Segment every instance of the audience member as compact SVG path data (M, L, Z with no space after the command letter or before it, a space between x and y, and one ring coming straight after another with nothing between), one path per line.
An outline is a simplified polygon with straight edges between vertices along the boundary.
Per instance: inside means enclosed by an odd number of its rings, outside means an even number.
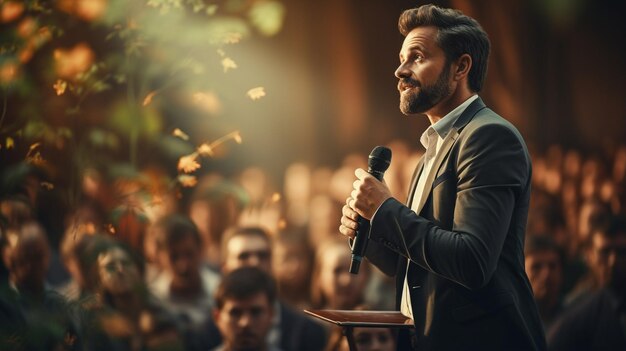
M170 315L150 296L143 280L143 263L125 244L114 242L100 251L97 257L97 294L94 300L83 304L87 311L84 333L86 349L91 350L121 351L130 350L184 350L184 344L181 340L182 335L174 318Z
M277 283L280 299L290 306L299 309L310 307L310 280L313 260L312 249L308 246L307 235L305 229L298 230L294 229L279 232L274 241L272 260L272 269Z
M533 290L535 300L538 307L541 319L545 330L549 328L551 324L562 310L561 291L563 279L564 254L562 248L558 246L550 236L544 235L532 235L527 237L525 245L525 269Z
M276 297L276 289L274 281L267 273L256 267L244 267L234 270L225 275L219 286L215 296L216 302L216 307L213 312L213 318L223 338L222 344L212 350L216 351L280 351L277 347L268 343L267 337L272 327L274 314L274 304Z
M312 287L311 294L313 307L319 309L353 309L358 305L364 303L364 299L365 289L368 283L369 274L370 268L368 263L364 261L361 265L359 274L353 274L349 273L349 269L351 258L351 254L347 241L337 237L328 240L320 244L316 251L312 280Z
M0 336L5 337L9 332L13 334L7 336L14 341L3 339L0 344L8 349L41 350L70 350L80 348L76 325L69 307L63 297L48 288L45 281L50 255L50 249L44 229L37 222L27 222L15 230L9 232L2 248L4 261L9 271L9 284L0 287L0 303L2 307L1 318L11 318L9 323L2 322L3 330Z
M589 295L582 298L567 310L563 314L553 325L548 334L548 345L550 350L626 350L626 219L624 215L610 217L595 226L590 237L591 243L591 254L593 263L592 269L597 279L598 289Z
M201 252L202 246L202 240L195 224L184 215L174 214L159 219L153 226L159 260L163 264L164 270L153 282L150 287L152 292L163 301L167 309L173 314L177 316L186 328L197 327L203 325L209 317L214 302L213 296L220 279L219 274L202 264Z
M272 306L274 310L271 329L267 336L269 344L277 348L285 350L298 350L305 351L322 350L326 342L326 334L322 327L301 313L291 309L281 301L277 300ZM235 227L229 229L225 234L223 239L223 260L222 269L225 274L242 267L254 267L263 271L271 276L272 240L268 233L260 227Z

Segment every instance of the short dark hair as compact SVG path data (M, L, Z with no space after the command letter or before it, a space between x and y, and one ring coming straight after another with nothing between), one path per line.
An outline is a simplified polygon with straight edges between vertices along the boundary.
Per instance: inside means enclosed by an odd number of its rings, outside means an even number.
M276 298L276 287L275 282L270 275L255 267L243 267L234 270L223 277L217 289L214 297L217 309L221 309L224 305L227 299L241 300L249 298L261 293L266 295L270 305L273 304Z
M553 252L557 254L557 255L562 268L565 264L565 252L563 248L554 240L554 238L546 234L537 234L533 235L527 236L524 250L525 256L529 256L536 253L545 252Z
M457 10L442 8L430 4L406 10L400 15L398 23L399 31L405 36L416 27L433 26L438 29L437 40L438 45L442 48L446 56L447 65L464 54L469 54L472 60L472 65L468 76L469 88L475 92L479 92L482 88L486 76L490 46L488 36L477 21Z
M222 239L221 248L222 259L224 260L227 254L227 247L230 240L235 237L240 236L255 236L261 238L267 242L271 251L272 242L272 238L268 231L258 226L236 226L227 229L224 234Z
M614 238L618 236L626 235L626 214L604 214L604 216L600 216L593 221L591 231L591 235L590 239L593 240L593 236L596 234L600 234L608 238Z
M159 250L167 249L176 243L187 237L192 237L200 245L202 241L197 226L187 217L180 214L172 214L161 218L155 222L153 228L161 229L154 234L156 234L155 241Z

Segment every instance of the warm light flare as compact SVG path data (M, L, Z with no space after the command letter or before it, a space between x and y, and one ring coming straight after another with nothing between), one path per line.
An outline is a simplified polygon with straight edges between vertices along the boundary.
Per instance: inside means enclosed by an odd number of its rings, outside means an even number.
M89 46L85 43L80 43L70 49L56 49L54 52L54 56L56 63L56 71L58 76L62 78L73 79L79 74L87 70L94 61L95 55Z
M2 6L0 14L0 18L3 23L11 22L17 18L22 14L24 10L24 6L21 2L11 1L7 1L2 4Z

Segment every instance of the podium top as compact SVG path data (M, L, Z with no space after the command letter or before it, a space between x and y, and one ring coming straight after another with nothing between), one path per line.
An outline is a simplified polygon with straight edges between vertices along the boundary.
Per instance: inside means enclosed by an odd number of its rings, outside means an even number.
M332 310L304 310L304 312L312 316L337 325L345 327L368 327L397 328L414 328L413 320L403 315L398 311L378 311Z

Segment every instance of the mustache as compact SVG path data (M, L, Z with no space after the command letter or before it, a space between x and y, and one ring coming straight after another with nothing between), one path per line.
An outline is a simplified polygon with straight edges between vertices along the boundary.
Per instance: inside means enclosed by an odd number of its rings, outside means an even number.
M421 85L419 81L409 78L403 78L398 81L398 86L397 84L398 90L402 91L406 86L416 87L420 87Z

